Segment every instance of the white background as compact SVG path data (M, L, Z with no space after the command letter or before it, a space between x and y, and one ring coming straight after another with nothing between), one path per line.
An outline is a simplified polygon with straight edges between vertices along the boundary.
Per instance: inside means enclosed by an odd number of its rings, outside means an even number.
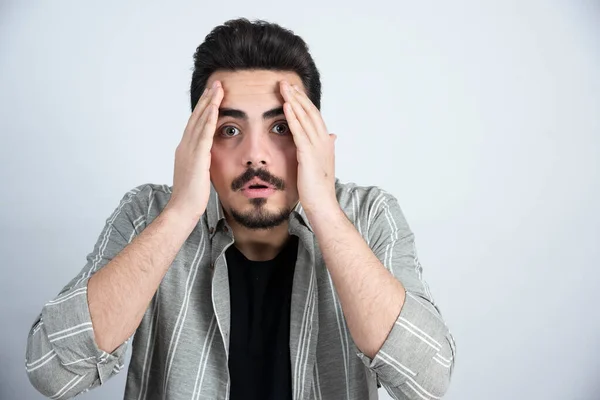
M182 1L168 5L148 1L50 2L3 1L0 5L0 256L0 399L41 399L26 379L24 360L27 332L42 307L81 269L104 223L126 191L145 182L172 184L173 157L189 115L189 91L193 52L212 28L234 17L263 18L292 29L307 41L323 78L323 116L331 131L337 133L337 175L341 180L380 186L397 196L415 235L425 276L458 343L457 365L447 400L558 399L598 399L600 367L599 267L600 247L599 189L600 123L600 3L592 1L489 1L419 2L229 1ZM124 372L101 387L80 397L84 399L122 399L125 377Z

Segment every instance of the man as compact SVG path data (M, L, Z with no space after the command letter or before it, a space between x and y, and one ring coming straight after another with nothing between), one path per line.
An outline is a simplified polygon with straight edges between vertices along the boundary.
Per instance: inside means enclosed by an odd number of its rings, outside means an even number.
M53 398L69 398L105 382L123 368L127 346L134 339L124 399L375 399L380 385L395 399L438 399L446 392L453 369L455 353L453 340L422 278L412 233L394 196L378 188L339 182L334 173L334 135L329 133L320 113L320 76L303 40L278 25L239 18L214 29L196 51L191 87L192 113L176 151L173 187L146 183L127 192L107 222L82 271L43 310L29 333L26 367L31 383L42 393Z

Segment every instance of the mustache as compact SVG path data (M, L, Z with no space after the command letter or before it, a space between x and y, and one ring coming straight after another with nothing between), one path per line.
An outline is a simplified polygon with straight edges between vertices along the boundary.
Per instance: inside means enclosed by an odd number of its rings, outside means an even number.
M236 191L241 189L243 186L256 177L271 185L278 190L285 190L285 184L283 180L279 178L274 176L265 169L257 169L249 168L240 176L233 181L231 185L232 190Z

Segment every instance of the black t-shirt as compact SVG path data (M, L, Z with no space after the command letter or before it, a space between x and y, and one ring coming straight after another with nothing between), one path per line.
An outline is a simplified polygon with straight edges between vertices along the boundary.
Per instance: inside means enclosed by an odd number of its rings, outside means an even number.
M267 261L250 261L233 245L226 250L230 289L231 321L228 365L231 379L230 400L274 399L281 400L292 399L291 365L289 344L291 295L294 270L297 254L298 236L291 236L284 248L274 259Z

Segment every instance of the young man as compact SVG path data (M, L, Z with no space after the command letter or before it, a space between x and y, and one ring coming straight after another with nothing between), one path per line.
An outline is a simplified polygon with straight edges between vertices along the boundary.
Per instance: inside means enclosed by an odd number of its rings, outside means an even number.
M421 276L412 233L394 196L376 187L362 187L334 178L334 135L329 133L319 111L321 90L319 74L303 40L276 24L238 19L215 28L196 51L191 88L192 113L176 153L173 186L146 184L127 192L107 222L82 271L54 299L47 303L29 333L26 367L31 382L43 395L66 399L103 383L122 369L127 348L134 337L124 399L376 399L380 384L395 399L439 399L446 392L454 366L455 344Z

